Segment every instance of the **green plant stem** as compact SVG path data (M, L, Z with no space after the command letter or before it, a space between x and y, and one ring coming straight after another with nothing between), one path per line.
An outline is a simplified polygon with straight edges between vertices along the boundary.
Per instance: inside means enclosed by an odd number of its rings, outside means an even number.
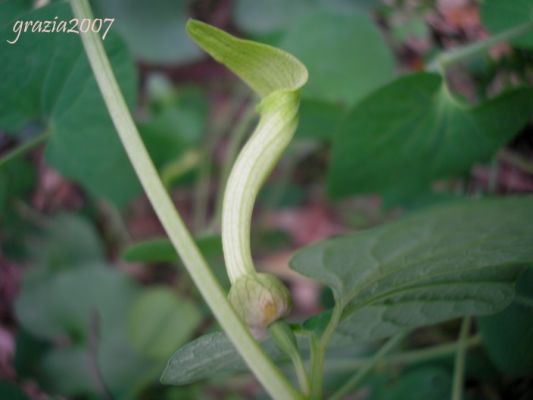
M224 108L217 119L212 123L212 127L206 138L206 142L200 155L200 167L198 171L198 177L194 193L193 225L197 232L205 228L209 231L209 227L206 228L209 202L209 187L213 165L214 153L218 144L222 137L229 129L243 104L247 102L247 94L243 93L243 89L237 89L236 99L224 104Z
M231 122L231 114L227 105L228 109L222 113L222 118L214 123L212 127L208 131L201 155L201 160L194 191L193 224L196 234L205 227L207 217L209 200L209 190L211 173L213 166L212 158L215 148L226 128Z
M4 167L7 164L11 161L21 156L27 152L45 141L49 138L51 131L46 131L25 142L10 151L0 158L0 168Z
M325 352L331 338L340 321L342 313L342 308L337 302L333 309L331 317L326 328L317 342L315 335L311 335L311 399L322 399L322 385L324 370L324 362Z
M423 349L407 351L396 354L383 358L377 367L414 364L427 361L456 354L459 345L457 341L455 342L438 345ZM327 370L330 372L344 372L348 370L352 370L364 367L373 360L370 358L363 358L355 359L351 358L349 359L334 359L327 363ZM469 338L465 341L465 345L466 349L476 348L482 344L481 336L477 335Z
M455 49L450 50L442 53L430 64L429 69L436 69L440 68L441 72L444 72L448 66L466 60L486 51L496 45L513 39L533 30L533 20L524 24L516 26L483 40Z
M125 222L119 208L111 202L95 199L95 202L102 216L104 228L104 234L107 238L106 243L114 243L118 248L122 248L130 243L131 239Z
M304 395L308 395L310 388L309 378L295 339L294 335L289 335L285 329L290 329L285 321L277 321L268 326L268 331L277 343L281 350L285 352L289 357L294 367L296 375L300 388Z
M231 133L227 150L222 163L218 189L216 198L216 202L214 214L207 231L213 232L220 224L223 206L224 193L227 181L238 154L241 146L254 121L257 114L254 106L247 106L239 121Z
M472 317L468 316L463 319L458 340L458 345L455 360L454 373L452 389L452 393L451 400L461 400L462 396L463 389L464 375L465 364L466 346L466 341L470 330L471 322L471 318Z
M364 366L359 369L356 374L345 383L340 389L336 391L330 399L333 400L340 400L356 388L367 375L373 369L378 365L385 356L387 354L391 351L407 336L408 332L401 332L391 338L385 343L371 360Z
M98 390L101 397L105 400L113 400L113 396L105 382L99 363L99 359L98 357L100 345L101 318L98 312L94 310L91 317L88 335L88 352L89 366L93 376L94 382Z
M210 156L208 151L204 151L202 155L204 162L201 163L197 175L196 183L193 194L193 213L192 222L193 230L197 236L205 225L205 222L207 217L209 201L209 193L210 177L212 165L211 161L206 161ZM209 149L214 141L208 139L208 143L206 144L206 148Z
M310 395L310 399L315 400L320 399L322 392L322 379L324 360L323 362L324 354L320 348L319 341L314 333L309 336L310 344L310 350L311 372L310 374L311 378Z
M296 374L301 390L304 395L308 395L310 388L309 378L302 359L300 354L297 350L296 352L292 354L291 359L295 369Z
M169 197L146 150L125 102L100 39L95 32L80 33L83 44L97 82L112 119L125 149L145 191L160 221L194 282L223 329L250 368L271 396L276 399L297 399L302 397L289 383L268 357L237 315L227 300L224 292L213 275ZM71 4L75 17L92 19L93 15L87 0L72 0Z
M170 190L173 181L181 177L187 173L191 171L199 165L202 158L202 152L197 149L191 149L183 154L182 156L164 165L161 171L161 178L166 188Z

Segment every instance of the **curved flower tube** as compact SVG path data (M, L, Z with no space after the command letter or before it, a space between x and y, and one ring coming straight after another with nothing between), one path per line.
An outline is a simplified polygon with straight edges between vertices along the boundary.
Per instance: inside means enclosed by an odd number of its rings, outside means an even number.
M258 192L291 140L298 124L299 92L307 80L308 74L304 65L293 56L279 49L252 41L240 39L212 26L192 19L187 25L188 32L195 42L218 61L226 66L238 76L259 95L261 100L257 107L260 119L255 131L238 156L227 182L224 196L222 218L222 238L224 254L227 270L232 286L229 297L235 309L253 330L261 330L290 311L290 298L287 289L276 277L266 274L257 274L252 259L250 244L250 228L253 209Z

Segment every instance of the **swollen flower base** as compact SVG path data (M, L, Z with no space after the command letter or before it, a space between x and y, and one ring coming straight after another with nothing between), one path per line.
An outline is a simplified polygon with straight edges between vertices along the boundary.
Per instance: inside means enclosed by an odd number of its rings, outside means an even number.
M276 277L270 274L258 273L256 274L246 274L237 279L233 284L229 293L229 300L236 311L247 324L250 328L255 337L262 337L265 333L265 328L273 322L286 316L291 312L292 304L289 292L285 285Z

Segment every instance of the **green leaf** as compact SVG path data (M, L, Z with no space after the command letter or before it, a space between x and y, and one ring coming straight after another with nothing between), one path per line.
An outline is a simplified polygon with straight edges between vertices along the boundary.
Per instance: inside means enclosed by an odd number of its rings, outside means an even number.
M184 385L196 382L204 379L225 376L229 376L250 371L236 349L223 332L213 332L200 337L187 344L174 353L162 375L161 382L165 384ZM262 348L279 366L289 362L287 355L281 351L279 347L269 335L260 341ZM341 356L347 357L360 355L361 347L343 347L340 353L335 349L328 349L325 359L331 359L332 363ZM308 337L299 336L295 330L297 344L305 360L310 352L308 346L309 342Z
M160 237L133 244L126 248L121 257L128 262L179 262L180 258L170 240L164 237ZM197 244L203 253L208 253L204 256L206 257L222 255L222 248L220 236L207 236L198 239Z
M328 141L332 141L335 133L341 120L345 116L346 110L337 104L317 100L303 99L300 106L300 119L296 134L296 138L305 139L314 139Z
M33 188L35 179L35 171L33 165L24 159L15 159L0 168L0 222L5 223L5 218L8 213L12 212L13 208L13 202L18 199L23 199L28 196Z
M304 275L317 280L332 288L337 304L342 310L341 322L336 333L338 340L363 341L376 340L392 335L398 331L432 324L465 315L491 314L499 311L510 303L514 294L514 282L522 267L533 262L533 227L529 222L533 216L533 197L461 202L434 208L407 217L393 223L351 235L324 241L297 252L291 261L291 267ZM317 316L307 324L320 331L329 317L329 312Z
M15 400L29 400L29 398L16 384L9 381L0 381L0 398L4 399Z
M95 379L94 371L90 365L94 361L89 358L97 356L97 362L104 382L115 398L136 398L135 393L156 379L159 372L162 368L161 364L142 357L132 349L129 345L122 326L118 326L112 332L108 331L99 337L97 354L87 345L75 344L68 347L60 347L52 350L43 358L42 367L46 381L53 391L66 395L74 396L93 395L101 395L102 390L99 383Z
M503 373L515 376L526 376L531 374L533 369L533 271L531 267L520 279L517 286L517 294L514 302L502 312L493 316L478 318L478 326L488 353L493 362Z
M3 165L0 169L0 224L2 231L2 239L0 245L0 250L6 258L16 260L25 254L26 250L24 243L24 236L28 223L27 219L23 217L17 204L18 201L29 202L31 193L35 185L36 175L35 166L30 162L22 158L16 158Z
M214 332L196 339L179 349L171 358L161 378L162 383L178 385L184 385L209 378L234 375L238 373L248 372L246 365L236 349L223 332ZM286 354L282 352L271 336L259 340L263 350L280 366L288 364L289 360ZM326 353L326 365L334 365L336 360L340 357L356 357L361 355L362 348L358 346L345 346L341 348L330 348ZM308 336L298 335L299 326L291 326L291 330L295 333L298 346L304 359L308 359L310 350Z
M36 376L38 373L40 362L44 354L48 351L51 346L44 340L39 339L27 332L23 327L19 326L16 335L16 344L15 355L12 364L16 371L19 378L26 379Z
M46 149L46 160L66 177L82 183L93 194L104 197L122 206L140 191L140 187L116 133L93 76L78 36L61 32L45 34L27 32L22 34L15 46L3 41L0 45L0 75L10 77L0 82L0 127L13 134L30 123L37 121L53 132ZM125 97L131 105L136 98L136 72L134 63L123 45L114 35L110 34L105 41L106 49ZM52 20L57 16L59 20L70 20L72 15L68 4L62 2L49 5L27 13L18 18L25 20ZM9 30L7 27L0 35L5 38Z
M309 14L320 10L342 14L352 13L363 10L367 10L375 6L376 0L359 0L355 2L351 0L293 0L288 2L283 0L270 0L267 2L259 2L252 0L236 0L234 3L233 15L236 23L241 30L253 35L269 35L287 31L295 22L304 18Z
M380 0L358 0L356 3L352 0L315 0L317 4L322 8L328 11L337 13L342 14L365 11L368 12L372 11L379 4Z
M214 376L222 376L247 371L246 365L237 351L231 342L223 332L216 332L205 335L189 343L177 351L168 362L168 364L161 377L161 382L165 384L183 385L191 383ZM278 360L284 357L277 346L270 337L260 343L264 351L273 359Z
M149 2L142 0L98 0L97 5L103 16L116 19L112 29L116 29L121 35L136 58L149 63L166 64L173 64L184 63L198 60L201 55L200 51L188 38L183 28L189 15L190 2L183 0L153 0Z
M402 400L421 399L446 400L450 398L452 382L451 376L446 370L436 367L430 367L407 372L396 379L392 379L380 385L371 385L369 400Z
M202 319L202 315L197 306L186 299L178 297L172 290L165 288L153 288L144 292L135 302L129 316L128 329L130 339L134 348L141 353L153 358L166 360L178 347L185 343L197 328Z
M533 14L533 0L515 0L511 1L505 0L484 0L480 5L480 12L482 21L491 33L496 34L514 27L531 21ZM518 38L513 40L512 44L516 46L525 47L529 48L533 46L533 33L528 33Z
M276 32L285 30L296 19L309 12L312 8L311 2L304 0L294 0L289 2L282 0L271 0L267 2L258 2L254 0L238 0L234 2L234 8L233 12L235 20L240 29L251 34L270 34Z
M105 331L103 326L101 329L101 338L98 350L98 361L103 375L103 379L109 386L112 392L116 394L116 398L136 398L140 397L136 393L155 381L164 365L162 362L145 357L141 354L135 351L129 342L127 332L127 310L123 316L118 318L119 323L111 330Z
M151 262L175 262L179 261L179 257L175 249L170 240L164 237L139 242L131 245L124 250L122 254L123 259L129 262L142 262L146 263Z
M181 260L177 254L173 245L167 238L155 238L134 244L125 249L122 254L122 258L129 262L141 262L145 263L168 262L177 263L181 265ZM225 268L221 238L217 235L201 237L196 242L201 252L217 278L224 288L229 289L229 280Z
M76 214L59 214L51 218L47 219L39 230L34 230L31 236L27 239L28 257L34 266L40 266L50 271L57 272L61 270L69 269L88 264L102 262L105 258L105 251L95 228L89 221Z
M285 37L280 46L295 55L305 64L309 71L309 81L302 93L302 97L315 99L334 103L341 102L347 105L353 105L359 100L393 78L395 66L392 53L385 43L381 34L369 17L362 13L340 14L323 11L317 11L297 21L289 28Z
M84 341L88 336L92 317L96 311L102 320L103 334L107 329L112 330L114 325L120 324L139 289L135 283L125 275L112 270L108 267L101 264L88 265L83 269L76 269L64 271L60 274L43 279L24 279L21 292L16 301L15 308L17 316L21 324L35 336L52 340L62 337L69 337L76 342Z
M162 367L161 363L147 358L135 351L130 344L127 336L128 316L132 306L140 293L140 287L129 277L102 264L86 265L84 269L75 269L39 279L24 279L21 292L14 307L20 325L37 337L53 342L70 343L70 346L52 350L45 357L43 365L51 383L64 394L75 395L86 393L98 393L99 389L94 380L93 371L84 369L89 352L94 352L88 338L96 332L97 342L97 359L104 381L117 398L136 398L132 395L149 381L155 379ZM74 373L72 381L65 380L65 370Z
M340 126L334 141L328 178L328 189L332 196L337 197L359 193L376 193L403 198L412 198L419 193L425 191L434 180L467 173L475 163L488 161L502 145L512 138L529 119L533 110L533 97L530 89L520 89L509 92L475 107L464 106L453 99L443 85L439 75L420 73L400 78L369 96L354 108Z
M177 98L175 102L164 106L162 110L154 110L153 115L147 120L140 124L139 129L144 142L153 161L157 168L161 169L166 165L180 158L189 148L201 145L201 140L205 131L208 110L206 94L191 88Z
M90 368L91 363L87 349L79 346L74 347L59 348L49 352L44 358L42 365L44 373L44 378L49 389L48 390L58 393L75 395L76 394L93 393L97 392L97 383L93 374Z
M147 377L155 378L158 372L154 363L133 350L127 339L127 316L132 305L139 294L140 288L131 278L103 264L104 250L93 227L77 216L60 214L42 225L42 232L34 232L29 245L29 259L33 268L26 270L20 293L16 301L15 309L20 326L35 336L51 342L72 343L72 346L53 350L45 356L43 367L49 383L60 392L66 394L98 393L98 386L94 384L93 373L81 360L86 360L91 332L97 328L98 346L98 361L106 383L115 393L125 393L137 390L140 384L144 384ZM72 379L65 380L65 371L70 371L69 375Z
M0 28L8 27L12 32L13 28L13 24L16 20L16 17L25 12L31 10L32 4L32 0L12 0L8 1L3 1L0 5ZM4 38L7 40L13 41L16 37L16 33L14 31L13 34Z

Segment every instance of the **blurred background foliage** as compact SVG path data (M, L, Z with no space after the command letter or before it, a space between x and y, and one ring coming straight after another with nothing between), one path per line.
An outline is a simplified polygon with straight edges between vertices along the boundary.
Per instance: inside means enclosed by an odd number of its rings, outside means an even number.
M331 294L286 268L293 249L326 237L373 226L434 204L465 198L533 192L532 76L533 32L449 67L441 75L430 70L431 61L448 49L470 44L528 21L533 13L532 0L266 0L93 0L96 15L117 18L104 45L153 161L217 276L227 288L219 232L221 197L231 163L255 123L254 98L230 73L200 52L185 35L184 22L194 16L237 34L287 49L308 66L311 80L302 92L301 121L294 141L259 197L252 242L259 267L279 274L291 287L295 301L294 321L331 306ZM157 381L171 353L192 338L216 329L216 324L195 289L150 208L116 135L77 35L22 33L16 45L9 45L15 20L71 19L71 11L64 1L1 0L0 4L0 236L0 399L135 399L248 398L265 396L247 374L181 387L163 386ZM526 399L533 396L533 292L530 272L519 281L519 293L513 305L498 315L477 319L480 343L468 353L467 399ZM365 383L361 399L450 398L453 352L381 369ZM411 339L413 347L436 345L455 340L458 326L457 321L419 330ZM326 384L334 388L350 371L331 354ZM365 356L373 347L345 348L343 355Z

